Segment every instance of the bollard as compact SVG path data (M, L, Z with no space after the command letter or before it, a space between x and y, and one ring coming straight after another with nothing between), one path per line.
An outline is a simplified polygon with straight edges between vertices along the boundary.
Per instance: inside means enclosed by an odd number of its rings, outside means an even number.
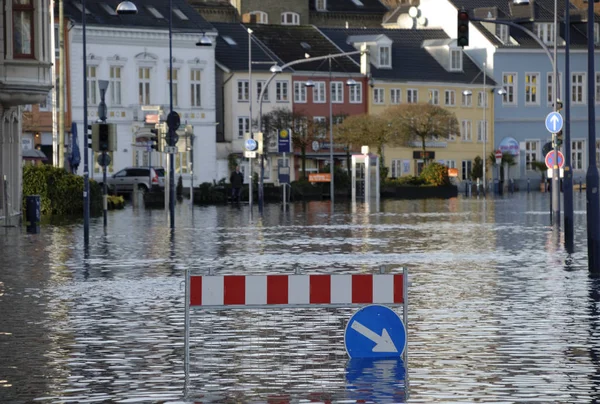
M38 195L30 195L26 197L26 217L27 231L30 233L39 233L39 224L41 220L41 197Z
M468 181L465 181L465 197L468 197Z

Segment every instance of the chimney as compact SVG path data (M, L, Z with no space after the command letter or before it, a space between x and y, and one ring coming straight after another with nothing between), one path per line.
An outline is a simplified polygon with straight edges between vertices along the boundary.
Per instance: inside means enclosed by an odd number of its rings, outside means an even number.
M362 75L369 76L370 74L370 56L368 52L368 47L366 43L361 44L360 49L360 50L364 52L361 54L360 63L360 71Z

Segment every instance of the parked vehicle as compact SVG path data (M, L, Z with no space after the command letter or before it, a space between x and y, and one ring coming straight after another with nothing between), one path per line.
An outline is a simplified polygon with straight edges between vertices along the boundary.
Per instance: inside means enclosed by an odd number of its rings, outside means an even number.
M140 191L145 192L152 189L157 189L164 190L165 182L164 184L165 171L163 167L127 167L107 178L107 185L111 192L116 194L123 193L131 193L136 189Z

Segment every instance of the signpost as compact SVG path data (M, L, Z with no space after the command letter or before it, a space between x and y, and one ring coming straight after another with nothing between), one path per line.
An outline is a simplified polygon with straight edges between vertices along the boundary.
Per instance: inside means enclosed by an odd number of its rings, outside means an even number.
M545 125L547 130L551 133L556 133L563 129L563 119L560 113L558 112L550 112L547 116L545 120Z
M402 320L395 311L385 306L377 305L371 305L361 309L354 314L346 326L345 335L345 344L347 352L350 358L401 358L404 351L406 343L406 329Z

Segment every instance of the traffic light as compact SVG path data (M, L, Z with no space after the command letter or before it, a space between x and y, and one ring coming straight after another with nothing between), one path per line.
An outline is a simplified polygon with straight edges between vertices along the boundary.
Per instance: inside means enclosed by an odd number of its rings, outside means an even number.
M160 127L158 123L155 128L149 130L152 134L149 139L151 148L152 149L158 152L162 152L162 143L160 137Z
M168 145L171 146L176 146L179 139L179 135L177 134L176 129L169 128L168 131L166 139Z
M92 148L93 144L92 131L92 125L88 125L87 130L87 146L90 148Z
M469 16L468 12L463 9L458 11L457 20L457 45L461 47L468 46L469 44Z
M95 123L91 125L92 133L92 147L93 151L98 152L104 152L115 151L117 142L116 137L116 124L100 123Z
M99 147L99 151L104 152L105 152L109 151L110 139L109 129L109 125L107 124L101 123L100 125L99 123L98 135Z
M563 143L563 131L561 130L556 133L556 146L560 148Z

